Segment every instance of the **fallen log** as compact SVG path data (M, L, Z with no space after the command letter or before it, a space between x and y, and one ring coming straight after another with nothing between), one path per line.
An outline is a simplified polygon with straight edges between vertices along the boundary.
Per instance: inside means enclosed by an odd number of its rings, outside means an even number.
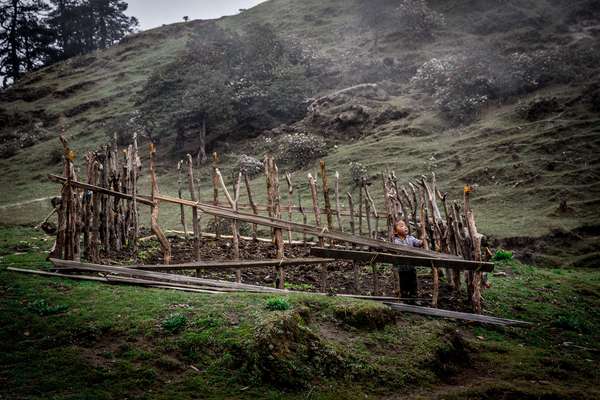
M362 251L336 249L332 249L320 247L310 247L310 255L316 257L325 257L339 259L346 259L350 260L374 263L376 262L393 264L397 263L405 265L430 267L430 266L474 271L489 272L493 271L494 264L489 262L470 261L466 260L446 259L427 257L411 256L385 253Z
M278 259L258 260L235 260L213 261L205 261L167 265L163 264L149 265L136 265L127 267L133 269L162 271L167 270L222 269L255 268L260 268L278 266L288 266L314 264L333 262L337 259L329 258L316 258L312 257L310 258Z
M500 326L512 326L529 327L533 325L532 323L524 321L507 319L484 315L460 312L412 305L401 303L396 303L384 302L384 304L397 311L414 313L445 318L462 320Z

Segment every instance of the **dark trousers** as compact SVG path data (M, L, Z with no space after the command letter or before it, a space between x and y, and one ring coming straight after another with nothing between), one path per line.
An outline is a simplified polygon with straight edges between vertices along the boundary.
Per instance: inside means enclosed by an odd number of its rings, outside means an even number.
M400 298L408 298L412 299L417 298L418 292L418 288L417 273L416 268L412 266L400 265L396 265L399 272L399 276Z

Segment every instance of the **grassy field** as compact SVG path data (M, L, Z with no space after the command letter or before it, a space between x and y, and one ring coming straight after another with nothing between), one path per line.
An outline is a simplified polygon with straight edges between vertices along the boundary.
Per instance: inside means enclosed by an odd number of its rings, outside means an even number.
M490 277L492 288L484 292L485 313L534 322L532 329L494 328L403 314L397 315L379 304L361 301L294 294L275 300L266 295L205 295L28 276L5 270L9 266L44 270L50 265L44 260L52 239L28 228L2 228L0 232L0 396L4 399L106 399L114 397L156 399L221 398L335 398L486 399L490 398L549 399L591 399L600 396L593 382L598 382L600 320L598 316L600 275L597 269L541 269L511 261L497 265L497 271L506 272L506 276Z

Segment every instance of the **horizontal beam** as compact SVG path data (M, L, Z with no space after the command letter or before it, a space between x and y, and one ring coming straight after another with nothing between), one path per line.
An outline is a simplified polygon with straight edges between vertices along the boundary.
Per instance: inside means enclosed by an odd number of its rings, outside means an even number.
M388 306L394 310L404 312L408 312L432 316L469 321L501 326L514 326L529 327L533 325L532 323L524 321L507 319L484 315L452 311L419 306L410 305L401 303L395 303L383 302Z
M412 248L405 246L396 245L386 242L362 237L324 228L292 222L275 218L245 213L226 208L204 203L191 201L163 195L155 195L157 200L194 207L196 207L203 212L210 215L252 223L260 225L312 235L342 242L346 242L375 249L387 250L396 253L436 258L453 259L462 260L462 258L454 255L416 248Z
M148 265L139 265L131 266L128 268L146 270L155 270L159 271L170 270L205 269L227 269L250 268L260 268L276 266L286 266L303 265L327 263L337 261L333 258L318 258L312 257L310 258L276 259L262 260L248 260L202 261L187 263L164 265L166 264Z
M494 268L494 263L464 260L448 259L400 255L394 254L374 252L334 249L319 247L311 247L309 255L317 257L325 257L375 263L373 262L396 264L401 264L415 266L437 267L444 268L485 272L492 272Z

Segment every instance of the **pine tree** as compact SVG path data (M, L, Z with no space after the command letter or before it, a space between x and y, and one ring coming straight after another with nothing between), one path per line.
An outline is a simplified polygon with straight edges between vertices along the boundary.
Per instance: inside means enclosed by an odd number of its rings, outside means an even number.
M53 39L51 33L42 18L44 13L50 9L42 0L5 0L0 2L0 73L5 87L11 82L15 82L24 73L47 63L52 57L53 49L50 45Z

